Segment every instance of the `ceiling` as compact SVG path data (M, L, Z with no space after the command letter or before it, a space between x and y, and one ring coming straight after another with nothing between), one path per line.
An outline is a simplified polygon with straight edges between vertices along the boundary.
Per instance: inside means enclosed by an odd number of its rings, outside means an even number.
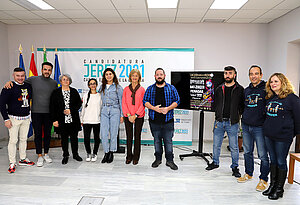
M15 3L15 0L0 0L0 22L7 24L45 24L86 23L176 23L193 23L210 22L239 23L268 23L286 14L292 10L300 6L300 0L249 0L240 10L213 10L209 9L214 0L179 0L177 9L148 9L146 0L43 0L56 9L54 10L29 10Z

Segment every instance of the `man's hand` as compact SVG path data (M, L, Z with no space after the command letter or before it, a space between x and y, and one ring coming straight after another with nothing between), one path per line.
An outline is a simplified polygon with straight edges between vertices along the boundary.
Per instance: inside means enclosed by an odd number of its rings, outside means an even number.
M13 85L12 81L7 82L4 86L4 88L9 89L10 89L14 86Z
M53 126L55 127L59 127L59 125L58 121L54 121L56 122L53 122Z
M155 105L157 106L153 106L153 110L159 113L161 113L160 106L162 105Z
M160 109L161 113L165 115L166 114L167 114L169 110L168 111L168 107L161 107Z
M71 113L70 109L65 109L64 112L65 115L69 115Z
M136 116L134 114L132 117L131 115L128 119L131 123L135 123Z
M12 126L12 124L11 120L7 120L6 122L5 120L5 125L9 130Z

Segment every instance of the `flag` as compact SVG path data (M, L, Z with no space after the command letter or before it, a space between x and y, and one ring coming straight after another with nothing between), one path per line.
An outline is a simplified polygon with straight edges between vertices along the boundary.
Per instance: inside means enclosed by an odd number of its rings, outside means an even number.
M30 66L29 73L29 77L34 76L38 76L36 65L34 59L34 54L32 51Z
M25 72L25 80L27 77L26 76L26 72L23 59L22 53L20 51L19 60L19 67L23 69Z
M20 52L19 59L19 67L23 69L25 72L25 80L26 78L26 72L23 59L22 52ZM33 134L33 130L32 123L30 123L30 125L28 133L28 138L32 136Z
M43 53L44 57L44 62L47 62L47 55L45 45L44 47L43 51L44 49L44 55Z
M55 55L55 69L54 73L55 71L54 76L54 80L56 80L59 88L60 87L61 87L60 81L59 80L59 76L61 75L59 63L58 59L58 55L56 53Z

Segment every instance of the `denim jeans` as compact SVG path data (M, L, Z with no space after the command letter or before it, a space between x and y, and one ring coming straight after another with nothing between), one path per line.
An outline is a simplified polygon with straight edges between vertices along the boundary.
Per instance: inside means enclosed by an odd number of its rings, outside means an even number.
M121 112L119 107L118 105L116 106L103 106L101 111L100 130L101 139L104 152L107 153L110 151L114 152L117 151L117 139L118 131L120 123ZM110 142L108 138L110 134Z
M238 123L231 125L230 121L224 121L222 122L216 121L214 122L213 141L213 162L217 165L219 165L219 159L223 140L225 131L226 131L229 139L229 146L230 148L232 161L231 168L238 167L239 152L238 143L238 135L239 125Z
M174 156L173 155L173 145L172 140L174 133L174 122L170 122L165 124L158 124L149 121L149 123L152 135L154 137L154 141L155 153L156 160L162 160L163 149L162 145L162 141L163 141L165 150L165 157L167 161L173 161Z
M263 130L262 126L250 126L242 122L243 138L244 157L245 169L245 173L251 176L253 176L254 168L254 160L253 156L254 146L254 142L256 142L256 145L259 159L261 160L260 169L260 174L259 178L262 179L267 182L268 181L269 167L269 159L265 142L265 138L263 134Z
M282 142L273 140L268 137L265 137L266 146L270 156L270 160L272 165L276 165L279 169L286 170L288 169L287 164L287 158L292 141Z

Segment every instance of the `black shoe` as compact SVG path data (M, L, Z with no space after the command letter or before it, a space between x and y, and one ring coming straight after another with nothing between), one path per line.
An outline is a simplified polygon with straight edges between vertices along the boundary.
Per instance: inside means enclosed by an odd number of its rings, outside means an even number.
M232 167L232 173L233 171L232 176L234 176L238 178L242 177L241 176L240 172L239 171L238 167L234 167L233 169Z
M62 162L63 165L67 164L68 162L69 157L63 157Z
M265 196L269 196L273 191L274 193L275 186L277 183L277 165L275 165L271 164L270 167L270 184L268 188L268 189L261 193Z
M166 166L170 167L172 170L178 170L178 166L172 161L167 161L166 164Z
M101 162L102 163L106 163L108 159L109 153L105 153L105 154Z
M74 159L77 161L82 161L83 159L78 155L74 155L73 158Z
M114 159L113 152L110 151L108 156L107 163L109 163L113 162L113 157Z
M284 170L277 168L277 183L274 188L274 190L268 197L268 199L275 200L279 199L279 198L283 197L284 190L284 186L286 179L287 174L287 170Z
M205 169L209 171L214 169L219 168L219 165L217 165L213 162L207 165L209 166L205 167L207 168Z
M155 160L152 164L151 166L154 168L156 168L162 163L161 160Z

